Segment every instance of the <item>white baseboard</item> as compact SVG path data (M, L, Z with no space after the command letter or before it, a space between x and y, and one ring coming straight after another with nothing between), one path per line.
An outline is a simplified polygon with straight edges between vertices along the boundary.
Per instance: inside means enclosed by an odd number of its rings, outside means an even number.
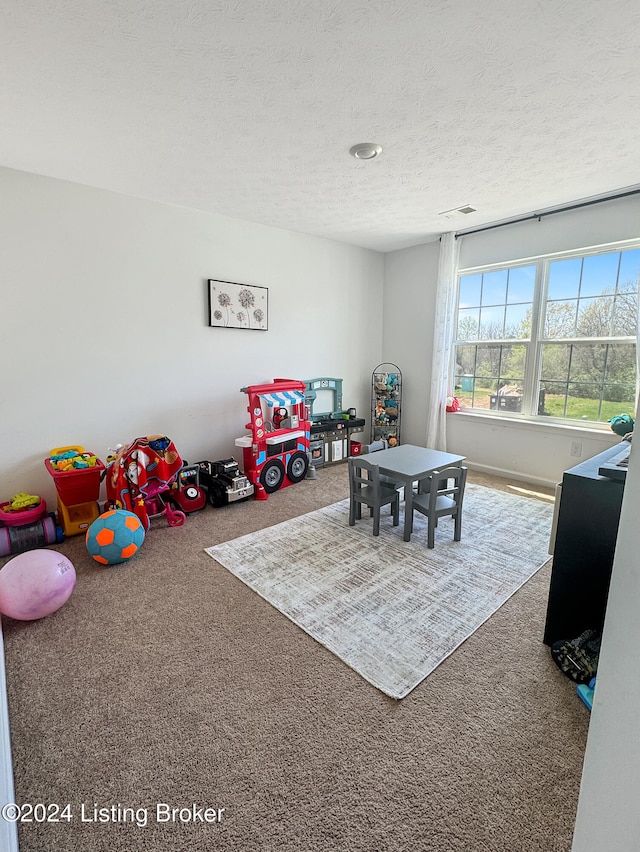
M558 480L548 480L521 472L497 468L492 466L474 463L470 461L465 461L464 464L470 469L475 470L490 475L517 480L530 483L539 486L555 489Z
M0 616L0 809L6 804L15 802L9 721L6 684L6 673L4 659L4 650L2 634L2 625ZM8 822L0 816L0 849L4 852L18 852L18 838L16 824Z

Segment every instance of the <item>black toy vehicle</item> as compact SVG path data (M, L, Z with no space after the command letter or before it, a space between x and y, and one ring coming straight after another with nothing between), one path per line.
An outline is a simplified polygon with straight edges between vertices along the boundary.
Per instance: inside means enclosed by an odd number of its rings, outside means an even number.
M218 508L233 502L246 499L254 494L254 486L245 475L240 472L238 464L233 457L213 462L207 461L199 461L199 484L207 491L209 503L214 507Z

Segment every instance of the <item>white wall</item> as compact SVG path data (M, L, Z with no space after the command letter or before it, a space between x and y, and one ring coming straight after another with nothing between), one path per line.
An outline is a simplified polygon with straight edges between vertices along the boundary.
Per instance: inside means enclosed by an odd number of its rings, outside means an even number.
M403 399L403 441L424 444L432 353L433 330L429 319L433 316L437 278L439 243L435 243L387 254L385 260L384 358L397 361L406 378ZM560 479L564 470L578 463L580 458L571 456L571 444L577 440L582 444L582 458L588 458L615 444L620 439L607 429L568 427L461 413L447 416L447 450L466 455L470 467L553 487ZM593 206L460 237L460 268L518 259L640 237L640 197L634 196Z
M608 429L599 431L572 427L551 426L527 421L518 422L489 416L477 416L464 413L447 415L447 451L467 455L469 465L475 469L507 477L513 477L532 483L551 487L560 481L565 470L601 452L619 442L620 438ZM580 457L571 457L571 446L573 441L577 441L582 445Z
M640 680L638 673L638 648L640 644L640 620L638 616L640 597L640 572L638 568L638 518L640 514L640 450L632 447L623 500L597 676L596 689L590 723L572 852L629 852L640 849L640 810L638 806L638 788L640 777L640 734L639 730Z
M532 257L542 254L585 248L595 245L640 237L640 195L595 204L566 212L549 215L537 220L529 220L461 237L459 264L462 268Z
M239 388L283 376L304 380L326 375L344 379L344 408L354 406L367 417L370 373L382 356L382 311L384 256L380 253L197 211L142 200L11 170L0 169L0 336L2 356L2 412L0 420L0 500L22 491L39 494L55 504L55 490L42 462L51 448L79 443L104 458L110 446L155 432L170 435L182 456L190 461L235 455L234 438L245 433L247 397ZM212 328L207 326L206 278L215 278L269 287L269 331Z
M369 417L371 371L382 360L398 363L403 375L402 440L422 444L425 440L439 241L384 255L328 241L187 209L164 205L0 168L0 337L4 362L2 414L0 420L0 500L25 489L53 500L55 492L41 462L52 447L79 443L104 457L109 446L158 431L172 436L182 455L191 460L236 454L232 440L244 431L246 398L239 387L284 376L306 379L326 375L344 378L344 404ZM583 442L583 458L598 452L617 440L610 434L452 414L448 419L449 450L466 454L472 466L551 485L577 460L569 455L575 437ZM460 238L460 262L466 266L639 236L640 200L634 197ZM208 276L269 287L270 329L266 332L207 327L206 282Z
M383 360L398 364L402 375L401 442L425 445L430 375L430 368L433 345L433 322L440 241L385 254L385 267L383 349Z

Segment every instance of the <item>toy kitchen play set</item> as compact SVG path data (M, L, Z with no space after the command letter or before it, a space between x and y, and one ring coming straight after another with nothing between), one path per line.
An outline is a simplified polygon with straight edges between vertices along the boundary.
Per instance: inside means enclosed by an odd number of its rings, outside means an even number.
M363 431L365 420L357 417L355 407L343 411L342 392L343 380L338 378L316 378L306 382L305 401L309 411L310 429L310 452L311 462L316 468L346 460L348 456L360 454L362 443L354 440L352 436Z

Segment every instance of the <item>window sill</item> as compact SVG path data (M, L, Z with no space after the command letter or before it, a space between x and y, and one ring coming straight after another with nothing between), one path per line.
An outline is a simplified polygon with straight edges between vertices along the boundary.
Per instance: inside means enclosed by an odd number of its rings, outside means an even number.
M467 409L462 409L456 412L447 412L447 417L461 417L495 425L501 424L508 427L544 429L566 434L589 435L601 437L605 435L616 437L607 424L600 424L592 423L588 426L549 418L523 416L511 416L507 414L484 412Z

